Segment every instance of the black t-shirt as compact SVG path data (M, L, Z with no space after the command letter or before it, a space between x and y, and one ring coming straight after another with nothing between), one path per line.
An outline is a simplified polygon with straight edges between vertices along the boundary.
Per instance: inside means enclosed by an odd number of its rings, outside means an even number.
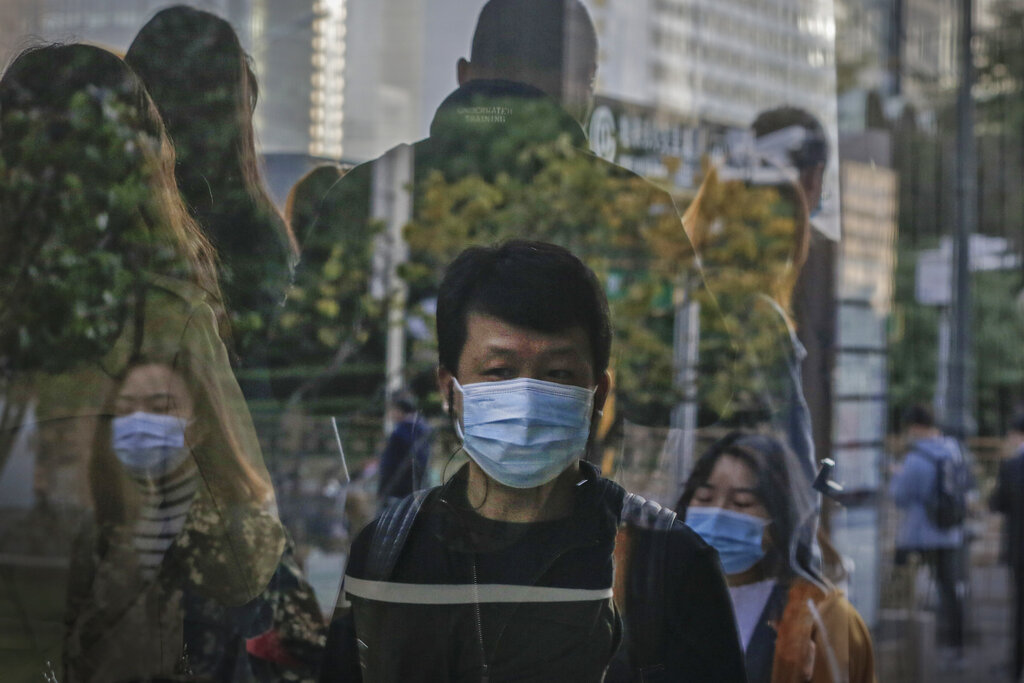
M624 491L581 462L582 479L575 487L573 513L565 519L526 524L491 521L471 511L466 500L464 471L428 496L412 527L390 577L381 581L367 564L379 520L362 532L353 545L344 588L352 607L339 610L331 627L322 681L361 681L360 660L365 681L480 681L485 670L489 681L601 681L624 636L623 621L612 600L613 553ZM664 572L662 595L646 597L663 602L664 680L744 681L742 655L728 595L715 552L679 521L669 531L667 548L657 569ZM640 583L652 566L643 559L655 533L638 529L631 535L635 552L629 563Z

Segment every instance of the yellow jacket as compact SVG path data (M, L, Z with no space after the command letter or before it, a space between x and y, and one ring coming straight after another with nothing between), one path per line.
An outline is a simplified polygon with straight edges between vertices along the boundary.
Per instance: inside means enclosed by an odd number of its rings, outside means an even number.
M868 629L860 616L841 591L834 589L826 592L811 582L798 578L792 582L781 617L775 625L776 642L770 683L875 683L873 646Z

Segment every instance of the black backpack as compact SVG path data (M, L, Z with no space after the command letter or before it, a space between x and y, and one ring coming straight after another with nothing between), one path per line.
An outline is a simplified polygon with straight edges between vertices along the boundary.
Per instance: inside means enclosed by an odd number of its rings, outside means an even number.
M927 516L938 529L949 529L963 524L967 516L967 493L971 485L971 478L968 465L962 450L953 458L941 458L919 449L917 452L932 463L936 471L935 488L925 504Z

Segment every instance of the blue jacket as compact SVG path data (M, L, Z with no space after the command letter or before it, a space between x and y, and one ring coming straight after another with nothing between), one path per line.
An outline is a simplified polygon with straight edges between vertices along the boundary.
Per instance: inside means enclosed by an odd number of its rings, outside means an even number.
M951 548L961 545L963 541L963 525L941 530L935 526L927 515L926 504L935 494L937 467L929 457L942 459L963 457L959 447L954 439L945 436L916 440L910 447L902 468L893 478L890 484L890 493L896 505L904 510L904 515L897 539L897 548L918 549Z
M388 439L386 447L380 458L378 498L402 498L420 487L429 460L432 431L428 424L419 416L414 416L397 423Z

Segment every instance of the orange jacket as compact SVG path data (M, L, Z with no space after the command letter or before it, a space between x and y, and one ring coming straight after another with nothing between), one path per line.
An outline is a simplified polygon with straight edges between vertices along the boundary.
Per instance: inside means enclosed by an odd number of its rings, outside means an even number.
M772 671L771 683L876 683L873 648L869 632L861 617L839 589L827 591L799 577L792 582L782 615L775 626L777 634Z

